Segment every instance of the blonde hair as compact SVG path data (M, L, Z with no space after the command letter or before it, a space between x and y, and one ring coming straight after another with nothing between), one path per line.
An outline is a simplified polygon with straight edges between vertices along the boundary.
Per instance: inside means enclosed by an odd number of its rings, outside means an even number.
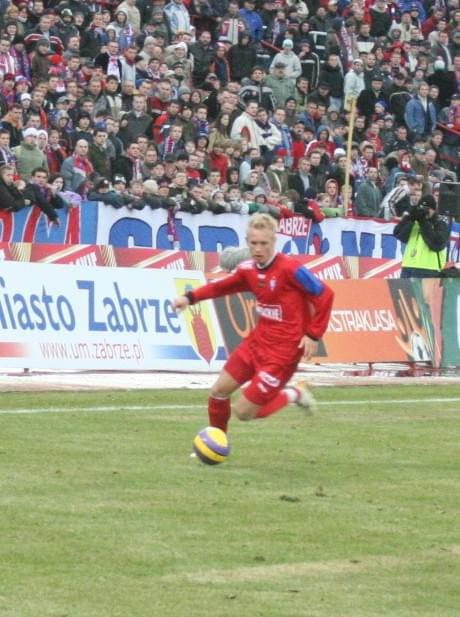
M248 225L248 232L252 229L262 230L266 229L273 232L275 234L277 231L277 221L273 217L268 214L264 213L258 213L250 217Z

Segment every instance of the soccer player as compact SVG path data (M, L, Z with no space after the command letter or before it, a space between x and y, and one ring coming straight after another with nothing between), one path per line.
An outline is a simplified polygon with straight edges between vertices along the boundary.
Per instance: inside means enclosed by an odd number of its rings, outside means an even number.
M286 387L302 357L306 362L317 353L318 341L326 330L330 316L333 298L333 292L327 285L316 277L294 257L276 252L275 248L277 223L269 214L257 214L250 218L246 237L251 259L241 262L234 271L224 278L202 286L176 298L173 303L176 312L203 300L241 292L250 291L256 296L259 318L256 327L229 357L211 390L208 402L209 424L226 432L231 413L230 398L232 393L248 382L235 406L236 415L241 421L267 417L291 403L296 403L303 407L310 408L314 402L312 396L304 384Z

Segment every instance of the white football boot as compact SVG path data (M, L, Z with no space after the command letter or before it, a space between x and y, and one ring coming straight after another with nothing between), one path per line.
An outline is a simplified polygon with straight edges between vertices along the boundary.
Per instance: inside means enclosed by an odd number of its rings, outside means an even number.
M309 416L314 415L317 408L316 401L310 389L310 386L307 381L303 380L298 380L293 387L298 393L298 399L295 401L298 406L304 409L305 414Z

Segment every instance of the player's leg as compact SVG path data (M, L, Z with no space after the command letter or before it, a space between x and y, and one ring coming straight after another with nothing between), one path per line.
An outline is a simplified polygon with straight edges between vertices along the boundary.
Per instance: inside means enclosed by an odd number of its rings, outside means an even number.
M253 419L257 417L257 412L261 409L261 405L253 402L247 398L245 392L242 392L235 406L235 414L239 420L248 421Z
M307 388L295 386L287 386L272 393L270 400L262 404L254 402L247 397L254 397L254 392L251 387L252 382L240 396L235 408L235 413L240 420L246 421L254 419L261 419L269 416L281 410L288 405L292 403L296 403L309 411L312 411L314 400Z
M277 393L271 401L270 401L259 410L256 416L259 419L267 417L279 411L289 404L294 403L301 407L310 415L313 413L315 405L315 400L309 389L308 385L304 382L301 382L292 386L286 386Z
M208 415L210 425L219 428L227 433L228 424L231 414L231 403L230 398L232 393L237 390L240 386L251 378L254 372L250 359L244 344L242 344L233 352L227 361L217 380L212 387L208 401Z
M285 386L291 378L297 366L297 362L290 365L268 365L266 369L257 371L247 388L238 402L236 413L241 420L249 420L255 418L259 419L267 417L279 411L291 403L296 403L305 408L311 410L313 405L313 398L304 383L296 386Z
M269 365L266 369L257 371L251 381L245 389L237 403L235 410L237 417L241 420L249 420L264 417L272 414L286 406L290 402L294 402L296 396L288 389L284 389L284 385L292 375L293 369L284 365L281 366Z
M209 424L222 430L227 433L228 424L231 414L231 406L230 397L232 393L240 387L240 384L223 368L218 378L212 387L208 400L208 410Z

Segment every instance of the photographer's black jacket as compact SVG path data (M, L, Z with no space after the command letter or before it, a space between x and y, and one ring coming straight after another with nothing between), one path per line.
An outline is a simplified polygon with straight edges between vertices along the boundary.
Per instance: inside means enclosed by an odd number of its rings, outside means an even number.
M402 219L395 228L393 234L400 240L406 244L402 262L403 271L414 270L436 272L440 273L444 268L447 257L447 247L449 236L449 228L446 222L436 214L428 219L427 210L423 207L418 206L412 208L409 213L404 215Z
M426 217L417 206L411 209L394 228L394 236L404 243L408 242L413 227L417 219L419 225L421 236L430 249L437 252L446 248L449 237L449 227L443 218L436 214L429 218Z

